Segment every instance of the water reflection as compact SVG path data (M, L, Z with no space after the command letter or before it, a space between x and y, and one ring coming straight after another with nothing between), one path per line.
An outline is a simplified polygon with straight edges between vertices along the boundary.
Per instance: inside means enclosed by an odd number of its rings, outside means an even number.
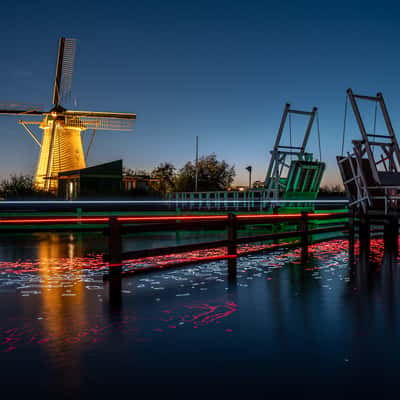
M42 320L48 337L71 337L73 328L65 316L72 317L76 324L81 325L85 325L86 320L85 299L85 285L82 279L82 270L75 267L75 258L80 256L79 248L72 235L66 240L53 233L49 233L38 245L39 275L42 290L41 299L43 314L47 317ZM63 259L63 266L60 267L53 263L55 259Z
M306 265L301 265L301 254L299 249L253 254L236 260L236 268L225 260L193 265L104 283L102 279L105 267L97 250L98 244L90 245L93 236L77 236L50 234L22 240L25 255L0 261L0 304L9 304L0 308L0 350L10 363L23 355L35 377L36 360L40 355L45 370L75 384L76 391L84 384L84 376L90 373L94 380L91 389L99 395L97 385L114 373L113 379L119 379L116 370L131 385L151 384L155 375L160 382L168 385L180 376L186 382L198 382L199 374L206 377L203 381L225 383L234 379L247 387L261 388L268 384L286 388L284 378L295 377L304 384L335 382L339 386L348 382L351 374L365 378L365 374L354 372L382 364L383 356L393 349L400 350L396 342L399 316L397 304L398 288L397 258L392 253L384 254L382 239L371 240L371 264L349 263L348 241L339 239L310 246L310 258ZM16 366L2 372L15 386ZM116 371L111 371L104 365L114 365ZM5 253L0 239L0 255ZM14 246L18 249L19 241L15 238ZM387 373L383 365L381 374Z
M58 385L68 385L70 389L77 390L80 385L80 378L83 372L80 367L80 350L75 344L81 340L82 330L78 337L76 334L77 328L81 330L88 325L88 314L89 310L86 305L86 293L82 270L75 265L75 258L82 257L82 242L70 234L66 239L54 233L43 234L38 246L39 274L41 285L41 320L43 338L41 342L46 349L47 354L51 361L53 368L62 369L64 378L58 382ZM63 265L59 266L53 261L63 259Z
M359 260L349 266L349 273L351 289L346 291L346 297L349 305L354 312L352 320L355 324L355 336L358 341L360 337L365 336L364 332L373 326L376 327L377 337L385 337L385 340L394 340L396 336L396 328L398 316L397 304L398 300L397 289L399 282L397 270L399 262L399 258L395 247L385 246L382 239L371 239L370 256L369 262Z

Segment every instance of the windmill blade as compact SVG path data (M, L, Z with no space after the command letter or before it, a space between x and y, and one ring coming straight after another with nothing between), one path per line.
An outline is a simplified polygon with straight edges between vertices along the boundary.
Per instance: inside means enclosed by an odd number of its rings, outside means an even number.
M12 110L0 109L0 114L7 115L35 115L39 116L44 114L45 113L37 111L31 110Z
M135 120L136 118L136 114L132 113L126 113L104 112L88 111L78 110L68 110L64 112L67 115L72 115L81 117L98 117L111 118L126 119Z
M0 114L7 115L42 115L44 111L43 112L43 107L39 105L26 104L12 103L0 103Z
M75 128L86 129L107 130L120 131L128 131L133 129L133 120L125 119L113 118L97 117L75 116L71 116L65 115L65 125L69 127Z
M133 129L133 122L136 118L136 114L128 113L93 112L87 111L65 111L65 123L67 126L85 129L110 130L115 131L127 131Z
M64 100L66 98L70 96L72 84L72 79L75 55L76 45L76 39L66 38L61 38L59 42L56 70L53 93L53 102L54 106L58 106L60 104L60 100Z

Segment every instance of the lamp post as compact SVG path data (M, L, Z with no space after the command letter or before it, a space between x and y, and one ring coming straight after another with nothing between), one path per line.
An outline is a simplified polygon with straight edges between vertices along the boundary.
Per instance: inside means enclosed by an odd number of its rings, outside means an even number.
M250 166L250 165L246 167L246 169L249 173L249 185L248 187L250 191L251 187L251 180L252 166Z
M195 168L195 192L199 191L198 190L198 136L196 136L196 145Z

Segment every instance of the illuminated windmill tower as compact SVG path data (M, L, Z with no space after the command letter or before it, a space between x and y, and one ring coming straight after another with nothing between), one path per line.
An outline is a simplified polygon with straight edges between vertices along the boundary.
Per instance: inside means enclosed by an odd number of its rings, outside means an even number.
M81 169L86 167L86 160L97 130L112 130L116 131L131 130L136 114L126 113L95 112L89 111L67 110L60 104L62 100L70 96L76 43L75 39L60 38L59 44L52 102L53 106L50 111L45 112L34 106L23 106L14 104L0 105L0 114L43 116L42 121L19 121L40 148L39 157L34 180L36 188L56 193L58 185L58 174L62 172ZM93 130L86 152L84 154L82 139L82 132L89 129ZM27 125L37 124L43 131L42 138L40 141Z

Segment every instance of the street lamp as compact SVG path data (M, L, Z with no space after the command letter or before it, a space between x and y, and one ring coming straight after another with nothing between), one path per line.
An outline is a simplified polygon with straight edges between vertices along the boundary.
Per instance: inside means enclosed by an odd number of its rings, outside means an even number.
M250 165L246 167L246 169L249 173L249 191L251 188L251 180L252 166L250 166Z
M195 161L195 192L199 191L198 190L198 136L196 136L196 147L195 154L196 152Z

